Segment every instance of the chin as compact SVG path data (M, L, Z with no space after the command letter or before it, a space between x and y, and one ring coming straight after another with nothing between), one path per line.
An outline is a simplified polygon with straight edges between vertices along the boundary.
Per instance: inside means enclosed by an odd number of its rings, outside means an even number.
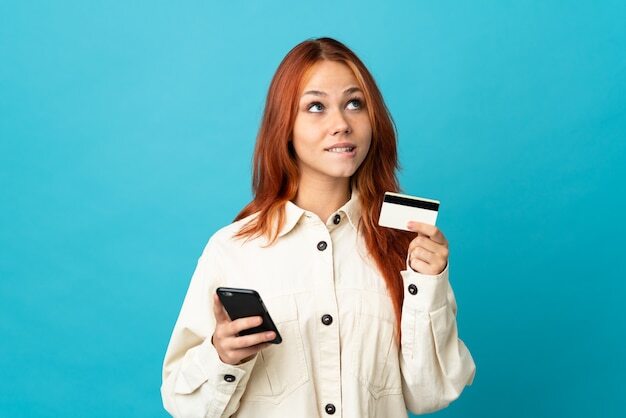
M352 169L354 170L344 171L326 172L324 173L330 177L339 178L350 178L356 171L356 169Z
M320 175L330 178L334 178L339 179L348 178L352 177L357 170L359 166L349 165L332 164L328 164L322 165L317 164L315 165L304 165L302 172L309 172L310 174L317 173L318 177Z

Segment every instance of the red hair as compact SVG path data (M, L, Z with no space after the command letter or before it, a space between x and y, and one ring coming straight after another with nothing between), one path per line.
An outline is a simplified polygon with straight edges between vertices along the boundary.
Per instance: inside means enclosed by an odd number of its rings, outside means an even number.
M342 43L330 38L318 38L304 41L293 48L281 62L270 84L261 125L258 133L253 160L253 177L252 186L254 198L236 217L235 222L259 211L259 214L241 228L235 238L265 236L272 246L285 220L284 204L296 197L300 177L295 154L289 144L296 118L299 97L309 71L313 65L322 60L341 62L352 70L364 94L372 131L371 145L367 156L352 177L352 184L359 192L362 211L358 227L368 249L386 283L396 316L397 337L400 338L400 322L404 291L400 271L405 269L408 246L415 234L409 232L379 227L377 223L385 191L400 192L395 170L400 168L398 163L395 125L372 75L358 57Z

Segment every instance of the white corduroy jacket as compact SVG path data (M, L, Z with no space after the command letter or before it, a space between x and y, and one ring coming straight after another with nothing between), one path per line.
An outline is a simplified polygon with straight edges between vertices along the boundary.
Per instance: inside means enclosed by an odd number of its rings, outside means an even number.
M399 347L395 337L395 316L384 281L358 232L360 213L359 193L353 187L352 198L325 221L288 201L286 205L286 221L274 246L262 248L266 241L262 236L248 241L232 239L232 235L255 214L222 228L211 237L198 261L165 355L161 390L164 408L175 417L270 417L327 418L407 417L407 409L414 413L425 413L444 408L461 394L465 386L472 384L476 368L470 352L458 336L455 297L449 281L449 265L437 276L417 273L408 266L401 274L405 290L401 322L402 339ZM222 362L211 342L215 321L212 309L212 295L219 286L251 288L259 292L283 339L282 344L269 346L242 365L230 365Z

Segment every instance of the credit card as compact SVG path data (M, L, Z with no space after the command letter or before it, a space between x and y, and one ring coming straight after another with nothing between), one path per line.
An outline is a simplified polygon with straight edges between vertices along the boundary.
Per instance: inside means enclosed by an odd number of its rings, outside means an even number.
M440 202L436 200L429 199L391 192L386 192L384 198L378 223L380 226L398 229L408 231L407 225L409 221L415 221L435 225L438 213Z

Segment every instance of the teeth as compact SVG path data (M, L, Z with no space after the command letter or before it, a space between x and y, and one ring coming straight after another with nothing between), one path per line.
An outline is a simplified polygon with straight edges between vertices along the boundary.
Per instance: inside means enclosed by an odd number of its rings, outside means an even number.
M340 148L334 148L328 149L328 151L333 152L350 152L355 148L351 147L344 147Z

